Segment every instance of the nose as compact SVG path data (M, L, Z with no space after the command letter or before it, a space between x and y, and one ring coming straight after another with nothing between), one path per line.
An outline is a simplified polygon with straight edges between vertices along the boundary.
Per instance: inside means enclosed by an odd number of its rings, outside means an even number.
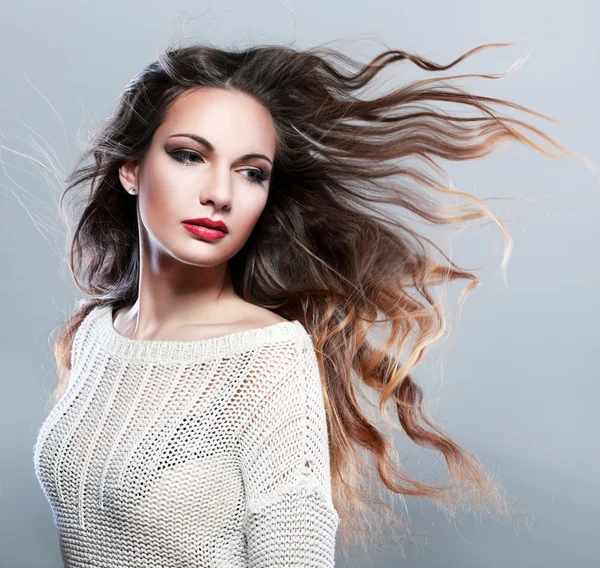
M220 168L214 167L214 175L209 176L200 194L200 202L204 205L212 203L216 211L223 209L227 210L231 208L232 194L232 182L230 178L230 172L226 167Z

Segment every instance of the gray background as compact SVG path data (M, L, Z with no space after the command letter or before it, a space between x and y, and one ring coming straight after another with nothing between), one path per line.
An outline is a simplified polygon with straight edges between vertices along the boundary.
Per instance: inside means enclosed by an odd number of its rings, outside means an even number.
M63 227L57 216L58 180L18 154L56 157L67 171L73 165L88 127L111 112L122 87L173 38L205 39L222 47L259 42L289 44L302 48L342 37L334 46L366 61L387 46L421 54L446 64L479 43L521 41L512 47L486 50L442 75L465 73L501 73L521 57L532 54L524 65L501 80L468 79L459 84L480 94L512 100L568 123L562 126L507 109L508 115L528 120L564 144L599 162L599 3L590 1L400 1L222 1L217 3L152 1L52 2L38 0L0 3L0 45L2 49L0 209L0 292L3 395L0 399L0 567L61 567L52 513L33 472L32 448L56 379L50 333L79 296L66 268ZM538 200L492 203L495 212L507 221L515 242L506 283L499 268L504 238L495 225L452 234L448 230L438 233L438 242L464 267L486 266L477 272L484 284L469 296L461 312L449 301L451 334L431 352L413 376L423 388L435 418L459 443L482 458L520 507L528 511L528 521L518 527L465 513L453 524L427 502L406 499L413 533L423 535L419 549L407 544L405 559L385 548L352 551L352 565L479 568L597 566L600 522L598 428L598 223L598 174L573 161L554 161L512 144L481 161L443 164L459 189L484 196L538 196ZM399 449L413 475L431 481L438 456L398 440ZM405 63L388 70L386 88L404 81L434 76ZM454 300L461 287L452 285L449 299ZM437 479L444 470L438 462Z

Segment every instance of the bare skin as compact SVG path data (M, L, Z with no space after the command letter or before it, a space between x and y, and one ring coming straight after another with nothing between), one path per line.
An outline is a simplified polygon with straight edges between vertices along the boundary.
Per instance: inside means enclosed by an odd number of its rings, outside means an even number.
M215 337L246 329L266 327L286 320L271 311L245 301L234 292L227 262L244 246L265 206L268 195L271 170L276 148L276 132L269 111L253 98L243 93L211 88L200 88L186 93L174 102L153 137L151 146L142 160L127 162L120 167L120 180L125 189L135 185L140 243L141 264L138 297L134 305L121 308L115 315L113 324L116 332L129 339L194 341ZM229 231L224 238L212 241L190 234L181 224L183 219L205 217L226 222ZM196 134L206 139L214 146L213 151L189 137L172 135L182 133ZM261 157L240 158L248 153L265 155ZM268 178L254 183L262 173Z

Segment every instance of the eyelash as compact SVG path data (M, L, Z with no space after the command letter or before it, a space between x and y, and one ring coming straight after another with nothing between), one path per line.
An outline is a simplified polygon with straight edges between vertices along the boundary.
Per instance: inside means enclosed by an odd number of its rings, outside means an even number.
M199 153L185 150L176 150L168 153L176 161L181 164L185 167L188 167L194 164L194 162L187 162L178 156L197 156L204 160L203 156ZM245 169L244 171L249 171L256 172L257 176L254 180L246 176L244 176L249 183L256 184L260 184L267 180L268 180L269 176L259 169Z

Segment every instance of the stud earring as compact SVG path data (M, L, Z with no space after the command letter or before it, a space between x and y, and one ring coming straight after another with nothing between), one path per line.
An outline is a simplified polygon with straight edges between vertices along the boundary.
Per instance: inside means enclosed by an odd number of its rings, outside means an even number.
M136 194L136 187L132 185L127 191L131 194L134 195Z

